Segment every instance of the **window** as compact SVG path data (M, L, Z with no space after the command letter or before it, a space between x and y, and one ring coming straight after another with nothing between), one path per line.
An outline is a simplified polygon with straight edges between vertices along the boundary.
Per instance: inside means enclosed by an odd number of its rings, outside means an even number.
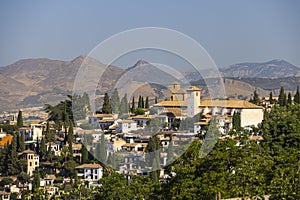
M29 165L32 166L32 162L30 162Z
M95 179L98 179L98 176L95 176Z
M35 166L37 166L37 162L35 162Z
M198 92L196 92L196 96L198 96Z

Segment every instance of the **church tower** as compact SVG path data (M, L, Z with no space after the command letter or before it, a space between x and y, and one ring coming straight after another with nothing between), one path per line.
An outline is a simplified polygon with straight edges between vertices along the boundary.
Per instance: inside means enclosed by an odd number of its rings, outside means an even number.
M200 107L199 109L200 103L200 89L194 86L190 86L187 90L187 117L192 117L199 113L200 111Z

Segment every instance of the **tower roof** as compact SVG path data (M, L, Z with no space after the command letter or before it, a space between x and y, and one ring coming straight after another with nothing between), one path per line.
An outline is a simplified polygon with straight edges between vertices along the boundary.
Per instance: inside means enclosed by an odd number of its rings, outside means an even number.
M200 91L200 88L199 88L195 86L191 86L186 90L189 91Z

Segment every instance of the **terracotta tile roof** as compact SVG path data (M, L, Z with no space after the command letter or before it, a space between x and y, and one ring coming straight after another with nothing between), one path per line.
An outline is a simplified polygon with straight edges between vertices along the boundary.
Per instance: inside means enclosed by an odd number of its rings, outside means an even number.
M150 117L149 116L141 115L135 115L137 116L133 116L132 119L137 119L144 118L149 119Z
M156 104L154 104L154 106L159 107L186 107L187 105L186 101L163 101L161 102L160 102Z
M263 107L259 106L258 106L249 102L245 100L239 100L231 99L229 100L202 100L200 103L200 107L218 107L235 108L242 108L247 109L245 108L252 109L258 109Z
M189 91L200 91L200 88L199 88L195 86L191 86L186 90Z
M78 169L85 169L83 168L96 169L101 168L103 167L99 164L82 164L84 165L80 165L75 168Z

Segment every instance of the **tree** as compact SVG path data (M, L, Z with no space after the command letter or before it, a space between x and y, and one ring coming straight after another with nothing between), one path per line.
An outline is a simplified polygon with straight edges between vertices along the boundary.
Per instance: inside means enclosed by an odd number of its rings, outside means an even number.
M270 94L269 98L270 104L274 104L274 101L272 92L270 92Z
M135 110L134 114L137 115L144 115L145 113L145 112L142 108L139 108L135 109Z
M37 192L40 186L40 174L38 170L35 170L32 184L32 190L34 193Z
M135 101L134 103L135 99L134 101L134 95L132 99L131 113L135 113Z
M149 100L148 96L146 97L145 108L149 108Z
M142 108L142 96L139 96L138 104L138 108Z
M285 106L286 104L285 105L286 99L286 95L285 95L283 87L281 86L278 99L278 102L280 106Z
M157 95L155 98L155 104L159 103L158 102Z
M51 132L50 127L49 121L47 121L46 129L45 136L46 143L51 142L55 142L55 135Z
M120 105L120 99L119 97L117 88L115 88L113 94L111 98L111 102L112 112L116 114L119 114L120 113L119 109Z
M39 155L41 160L44 160L46 158L47 150L45 139L44 136L41 141L41 144L39 152L40 154Z
M287 105L293 104L292 103L292 97L290 92L289 91L287 101Z
M19 173L18 157L17 150L17 138L18 137L14 136L12 142L9 146L9 150L6 163L7 164L7 168L6 173L9 175L14 175Z
M102 163L106 163L107 159L107 154L106 145L105 136L103 132L101 135L101 139L100 154L100 160Z
M167 151L167 162L170 163L173 161L174 157L174 149L172 137L170 135L169 145Z
M299 86L297 86L296 92L294 96L294 103L296 104L300 104L300 99Z
M19 128L23 127L23 121L22 112L23 111L19 110L17 120L17 127Z
M240 130L241 128L241 118L239 113L235 112L234 111L233 118L233 128L236 130Z
M125 94L121 101L120 106L120 114L124 115L128 114L129 109L127 97L127 94Z
M68 155L69 160L73 160L73 148L74 136L74 132L73 125L71 122L69 128L68 133L68 137L69 153L69 157Z
M254 93L253 98L252 104L253 103L257 105L259 104L259 98L257 93L255 89Z
M20 136L19 137L19 152L23 152L25 149L25 136L23 131L22 131Z
M104 100L102 108L102 113L108 114L112 113L110 101L108 94L109 93L105 93Z
M82 158L82 164L84 164L88 163L89 159L88 158L88 151L85 144L82 144L81 152Z
M141 98L141 108L145 108L144 99L143 95Z

